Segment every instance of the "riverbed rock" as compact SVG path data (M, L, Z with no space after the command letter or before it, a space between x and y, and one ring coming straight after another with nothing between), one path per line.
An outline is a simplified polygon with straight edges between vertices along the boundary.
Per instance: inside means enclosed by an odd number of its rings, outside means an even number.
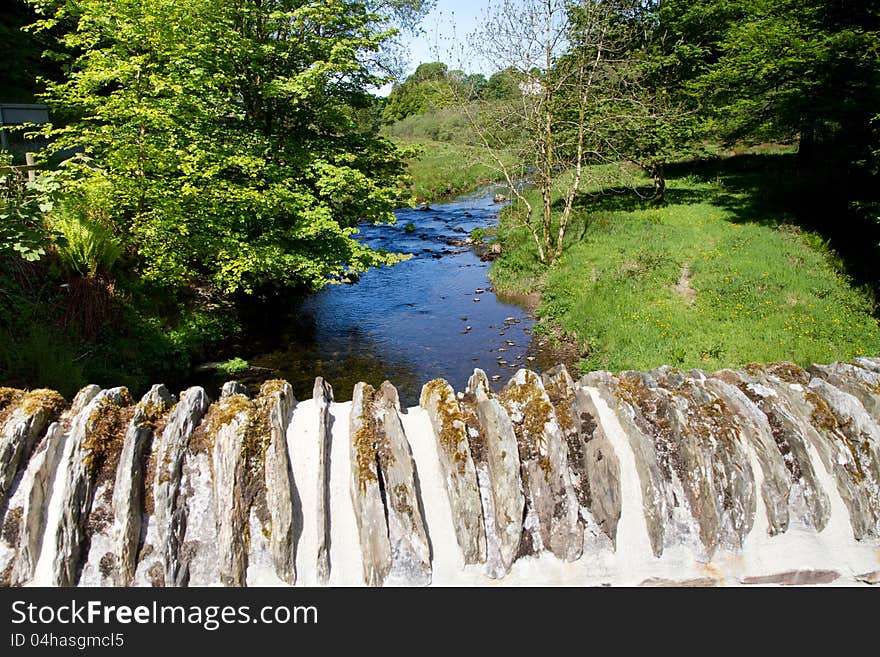
M354 387L350 419L350 437L351 467L350 494L354 509L361 549L363 565L363 580L369 586L382 586L391 569L392 557L384 506L379 484L379 472L377 454L378 424L375 389L361 381Z
M420 405L427 411L433 430L437 453L444 479L445 487L452 511L456 536L465 564L483 563L486 559L486 542L477 475L469 444L465 418L457 401L452 387L444 379L435 379L424 385L421 392Z
M512 422L498 400L492 397L476 403L476 415L484 441L483 446L491 487L493 523L498 542L500 565L504 573L508 572L518 552L523 532L523 515L525 504L520 473L521 467L516 436Z
M332 386L321 377L316 377L313 389L313 400L315 405L318 425L317 432L317 438L319 442L318 454L317 507L317 532L318 542L316 562L317 579L320 584L326 584L329 579L330 571L330 564L329 560L330 548L329 502L330 491L329 482L330 478L329 463L329 457L332 440L330 406L334 399Z
M381 424L381 432L378 439L377 450L382 477L385 487L386 513L391 554L391 568L387 581L404 585L423 586L430 584L432 575L430 550L417 488L417 475L409 444L399 414L400 406L397 390L389 381L382 383L376 404Z
M498 395L514 425L521 462L523 486L527 497L527 506L534 510L537 521L536 550L547 549L559 558L568 561L575 561L581 556L583 548L583 526L580 521L577 499L571 484L567 459L567 446L563 433L539 376L531 371L521 368Z

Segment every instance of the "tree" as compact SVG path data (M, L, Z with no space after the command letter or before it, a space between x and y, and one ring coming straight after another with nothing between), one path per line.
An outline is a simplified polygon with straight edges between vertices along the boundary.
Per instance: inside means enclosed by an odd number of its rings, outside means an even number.
M575 199L592 175L589 163L619 158L610 137L628 117L620 109L621 99L631 93L627 68L631 43L626 30L619 29L622 13L631 3L608 0L504 0L486 19L486 26L472 38L472 45L486 60L498 63L506 80L505 101L484 95L478 102L463 103L476 134L522 209L517 215L534 240L540 262L550 265L561 255ZM535 208L521 184L528 177L540 194L540 207ZM506 150L515 152L513 165L502 155ZM509 92L514 79L519 93ZM555 213L557 201L562 210Z
M38 27L49 29L63 19L73 24L60 44L74 52L67 81L48 84L46 99L54 116L66 116L67 124L51 131L59 147L83 148L88 158L69 187L104 189L106 223L124 242L141 276L167 285L208 284L228 293L267 286L306 285L316 289L332 278L342 280L368 267L395 261L396 256L368 248L353 238L359 221L390 221L399 202L403 165L393 144L378 136L361 114L371 103L366 88L382 83L375 70L375 54L391 33L380 28L383 19L360 3L337 0L233 0L229 2L156 0L31 0L44 17Z
M457 70L449 71L447 65L441 62L421 63L412 74L393 88L388 97L383 112L383 118L388 124L410 116L424 113L433 108L440 108L454 103L461 95L472 96L485 81L482 75L469 75Z
M606 92L601 110L592 114L593 127L608 152L617 154L619 159L637 163L654 181L654 200L663 200L666 191L665 166L668 162L693 154L699 129L698 103L687 87L692 77L695 49L676 32L668 14L668 4L659 0L618 0L607 23L606 40L612 46L606 51L605 62L598 73L607 79L601 86ZM595 54L595 47L589 43L582 45L576 35L571 44L572 49L583 48Z
M694 90L705 100L705 107L728 140L798 140L801 164L810 169L837 169L841 175L835 176L835 187L845 188L852 175L877 168L872 152L878 145L874 120L880 101L880 6L875 2L848 2L844 0L777 0L686 3L674 0L670 4L679 6L677 16L680 25L692 24L698 16L713 15L717 40L694 83ZM693 5L686 11L680 5Z

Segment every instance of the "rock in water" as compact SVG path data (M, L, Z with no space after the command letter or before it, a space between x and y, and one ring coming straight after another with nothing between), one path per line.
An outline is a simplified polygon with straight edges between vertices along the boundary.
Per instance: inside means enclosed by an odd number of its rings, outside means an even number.
M504 574L508 572L518 552L523 531L523 513L525 505L520 472L520 462L515 432L510 419L496 398L482 400L476 404L476 414L484 441L484 453L489 475L494 513L493 523L498 540L499 557Z
M314 384L313 394L318 424L317 434L319 443L318 453L317 510L317 534L318 542L316 567L317 579L320 584L325 584L329 581L330 569L329 557L330 551L329 504L330 491L329 484L329 457L332 437L331 428L330 404L334 402L332 386L321 377L317 377Z
M357 383L354 389L350 416L351 464L350 494L355 514L362 554L364 582L369 586L382 586L391 568L391 549L379 481L379 472L376 451L377 447L378 427L375 390L366 383Z
M583 548L583 527L580 522L577 499L571 484L567 459L567 445L555 413L538 374L521 368L498 396L513 423L516 435L522 468L523 484L527 507L534 511L537 522L537 534L533 539L533 549L545 548L561 559L574 562L581 556Z
M452 511L456 536L465 564L483 563L486 559L486 542L476 470L468 441L466 421L457 401L452 387L443 379L436 379L422 386L420 404L427 412L432 425L438 457L443 475L445 487Z
M380 415L382 429L377 447L380 468L385 487L386 511L392 562L389 579L405 585L428 585L431 581L431 556L416 486L417 477L411 451L398 413L400 409L398 395L393 385L386 381L382 384L377 402L377 411Z

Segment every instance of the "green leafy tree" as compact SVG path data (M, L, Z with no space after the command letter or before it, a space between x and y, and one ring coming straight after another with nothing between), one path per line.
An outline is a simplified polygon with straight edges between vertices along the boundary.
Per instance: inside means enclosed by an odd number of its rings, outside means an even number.
M441 62L421 63L412 74L401 83L394 87L388 97L383 112L383 118L389 124L413 115L422 114L432 109L437 109L457 103L461 97L473 98L485 82L484 76L477 74L468 75L459 70L448 70L447 65Z
M694 60L702 52L690 46L673 28L667 4L658 0L607 0L604 5L612 10L603 25L604 35L601 41L592 36L589 26L575 28L571 44L572 53L583 50L578 57L596 60L595 76L600 80L588 114L594 135L593 139L604 157L636 162L654 180L654 199L661 200L666 191L665 166L668 162L693 154L700 131L698 104L687 86L693 75ZM574 22L594 21L595 9L572 6ZM562 59L559 66L566 66L569 55ZM559 112L566 113L564 102Z
M83 148L87 157L73 186L107 185L113 204L105 219L108 229L119 237L144 278L170 285L209 284L225 292L251 291L264 286L306 285L316 289L331 279L343 280L369 267L396 261L397 256L368 248L355 239L358 221L392 221L404 167L393 144L377 136L374 124L363 117L372 105L366 89L381 83L372 60L390 33L380 28L384 20L360 3L337 0L234 0L229 2L157 0L31 0L43 17L38 26L47 31L63 20L73 27L64 33L60 46L74 53L66 82L48 84L46 99L54 115L67 118L51 132L60 147Z
M854 173L856 169L868 170L877 168L872 151L879 146L874 118L880 102L880 6L875 2L848 2L844 0L732 0L683 3L677 0L672 5L693 5L687 10L679 9L677 15L686 30L700 15L712 17L718 40L703 49L703 68L693 87L704 100L712 119L728 140L798 140L801 162L810 167L830 165ZM845 185L846 174L836 180Z

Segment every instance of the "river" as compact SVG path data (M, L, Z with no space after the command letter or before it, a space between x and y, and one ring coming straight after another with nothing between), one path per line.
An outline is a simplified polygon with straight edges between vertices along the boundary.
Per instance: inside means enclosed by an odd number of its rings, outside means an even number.
M439 376L450 382L456 390L463 390L474 368L482 368L496 385L504 384L519 367L526 366L533 357L527 354L533 321L524 308L496 294L488 278L489 262L483 262L472 247L460 244L474 228L495 226L500 205L493 202L494 189L489 188L428 208L397 210L395 225L362 226L358 238L372 247L413 254L408 261L366 271L355 284L335 284L292 304L272 318L278 328L269 339L258 339L241 355L253 366L274 370L273 376L289 380L298 399L310 397L315 376L323 376L333 387L337 401L350 400L354 384L363 380L377 387L386 378L397 386L403 406L417 405L422 384Z

